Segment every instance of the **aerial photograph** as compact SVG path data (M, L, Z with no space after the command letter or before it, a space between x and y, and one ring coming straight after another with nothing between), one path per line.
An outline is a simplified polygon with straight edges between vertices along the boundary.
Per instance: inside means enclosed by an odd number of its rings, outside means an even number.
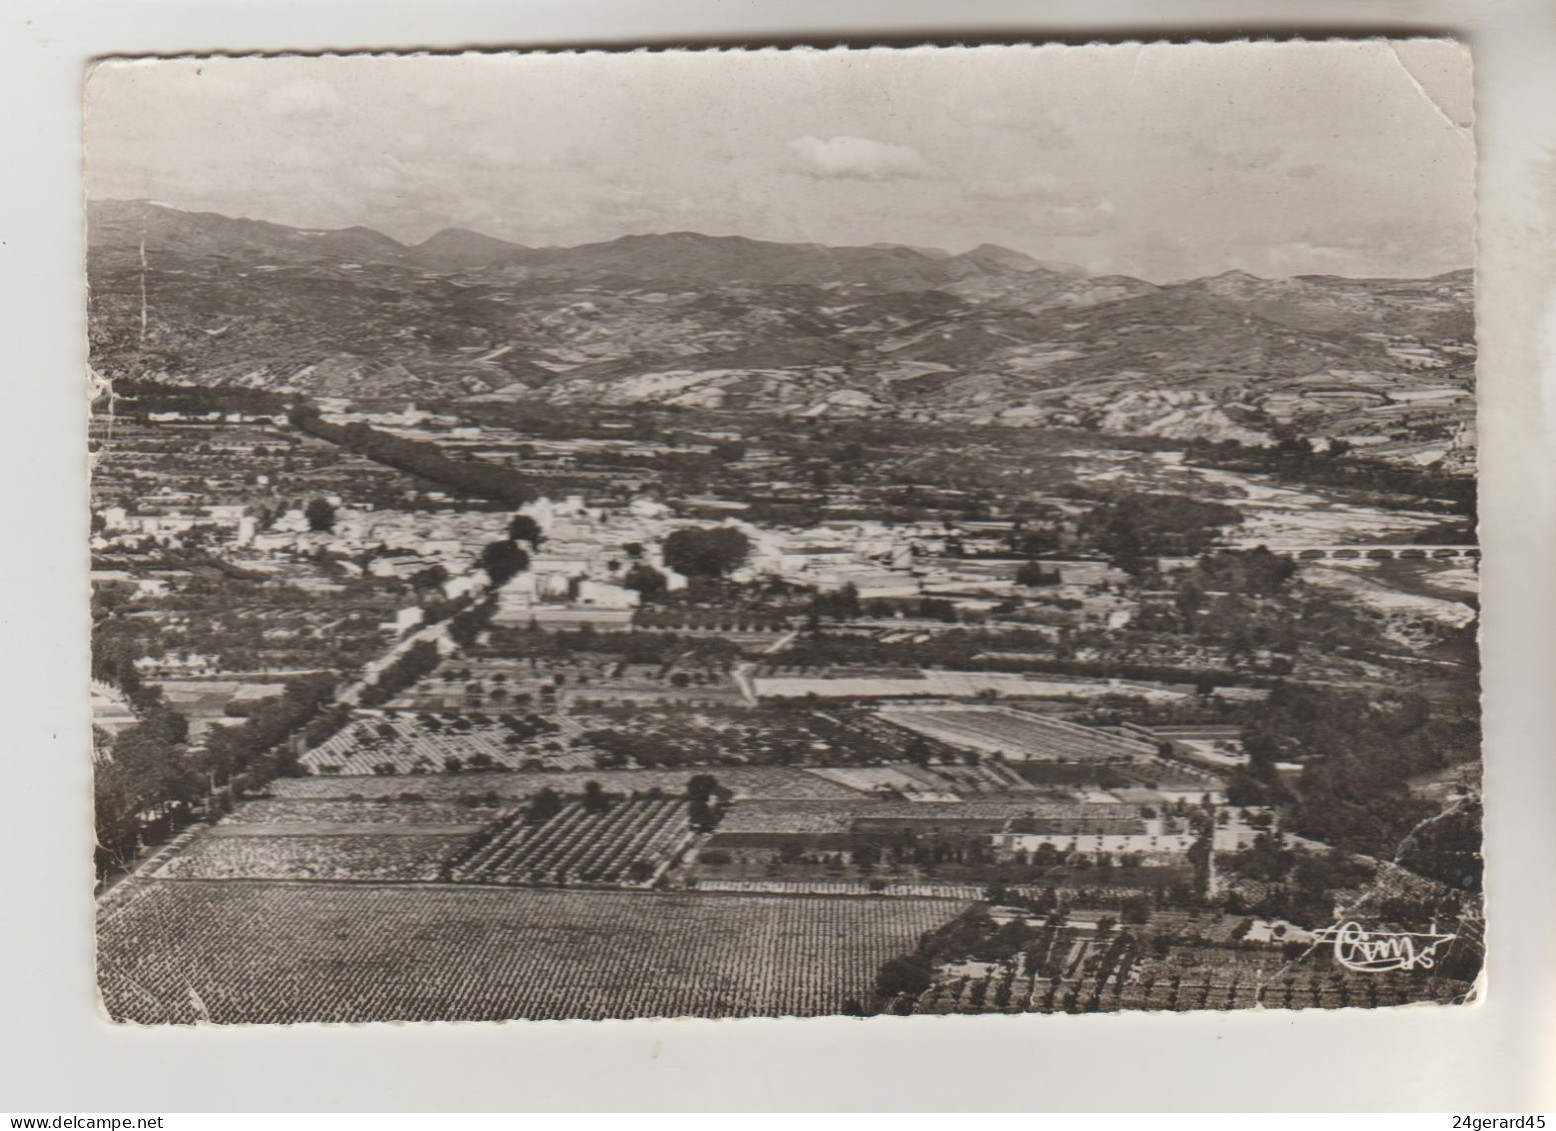
M1472 133L1469 56L1441 40L966 48L218 57L102 60L85 76L92 658L93 796L98 1000L104 1017L139 1025L490 1021L921 1015L1371 1008L1474 1001L1483 964Z

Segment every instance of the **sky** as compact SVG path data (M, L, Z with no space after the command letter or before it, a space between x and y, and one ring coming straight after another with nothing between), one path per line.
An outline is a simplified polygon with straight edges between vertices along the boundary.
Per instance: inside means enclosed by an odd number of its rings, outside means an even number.
M371 227L409 243L457 226L531 246L568 246L641 233L678 231L843 245L889 242L961 252L987 241L1101 274L1122 273L1161 282L1241 270L1270 278L1309 273L1417 278L1473 265L1472 86L1468 53L1448 42L1425 41L891 50L217 58L100 63L87 77L87 191L91 198L138 199L309 228Z

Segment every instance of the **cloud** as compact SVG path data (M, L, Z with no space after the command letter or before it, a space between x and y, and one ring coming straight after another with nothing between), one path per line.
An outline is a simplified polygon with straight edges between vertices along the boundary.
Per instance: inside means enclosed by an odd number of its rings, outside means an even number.
M1022 230L1050 237L1096 235L1115 226L1116 207L1111 199L1067 183L1050 173L1038 172L1007 180L983 180L964 186L961 194L964 200L981 203L984 216L999 218L1000 223L1018 225Z
M1112 201L1105 198L1091 203L1077 203L1042 208L1032 219L1032 229L1049 236L1087 236L1099 234L1114 227L1116 210Z
M945 174L913 147L889 144L865 138L844 135L825 139L809 136L789 140L788 146L800 159L804 174L820 179L847 179L869 181L883 181L940 177Z

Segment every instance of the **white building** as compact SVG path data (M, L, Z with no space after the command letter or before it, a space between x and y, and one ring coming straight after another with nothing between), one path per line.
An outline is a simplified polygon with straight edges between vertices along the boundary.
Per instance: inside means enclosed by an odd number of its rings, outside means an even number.
M1032 854L1045 845L1063 854L1106 854L1113 855L1138 854L1147 859L1166 863L1181 859L1197 841L1197 835L1190 831L1179 831L1179 825L1169 829L1164 818L1139 820L1140 830L1087 833L1079 831L1007 832L992 834L993 846L999 851L1012 854L1019 852Z

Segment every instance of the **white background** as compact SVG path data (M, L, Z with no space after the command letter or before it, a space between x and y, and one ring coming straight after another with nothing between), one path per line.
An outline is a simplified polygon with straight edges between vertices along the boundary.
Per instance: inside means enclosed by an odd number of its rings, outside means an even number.
M228 1111L853 1110L1129 1111L1268 1110L1514 1111L1556 1107L1556 754L1553 748L1553 480L1549 359L1556 340L1556 8L1539 0L1219 2L838 2L726 0L722 3L344 0L5 0L0 6L4 119L0 171L0 483L0 665L0 1110L19 1113ZM86 490L78 83L91 56L211 52L729 45L1250 37L1296 34L1459 34L1476 51L1480 142L1480 316L1490 962L1485 1000L1472 1008L1251 1014L789 1020L136 1030L98 1019L92 987L86 684Z

